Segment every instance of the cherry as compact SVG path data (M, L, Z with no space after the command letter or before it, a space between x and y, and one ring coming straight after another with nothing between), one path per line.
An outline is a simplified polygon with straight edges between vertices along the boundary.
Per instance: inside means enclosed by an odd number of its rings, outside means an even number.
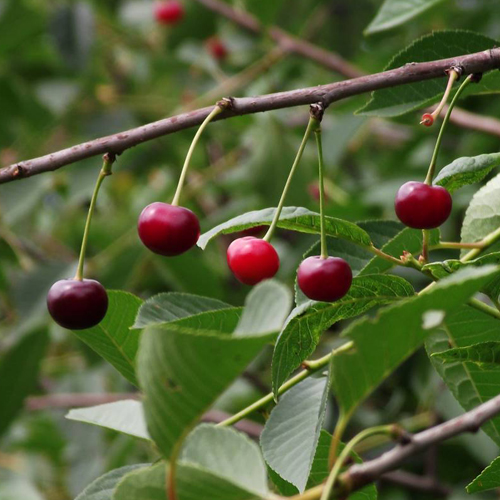
M200 233L200 226L197 216L190 210L186 208L159 202L155 202L145 207L139 217L138 224L138 230L139 236L145 246L155 253L166 256L174 256L179 255L185 252L195 245L198 240Z
M154 13L156 19L158 23L164 24L171 25L177 24L184 16L184 8L180 2L176 0L166 0L164 1L158 2L155 4Z
M272 245L264 240L249 236L233 240L228 248L227 253L227 259L229 267L237 279L241 282L248 285L254 285L266 279L272 278L278 270L280 264L278 254Z
M430 229L438 227L445 222L451 213L452 205L452 199L450 193L444 188L440 186L431 186L421 182L410 181L401 186L397 193L395 200L395 210L398 217L404 224L412 228L419 229Z
M228 50L226 46L218 37L215 36L210 38L206 42L206 47L208 51L212 56L215 60L223 61L228 55Z
M108 297L105 288L97 281L89 279L80 280L72 279L62 279L53 284L49 291L47 298L47 306L50 314L56 323L65 328L75 330L87 329L95 326L102 321L106 314L108 306Z
M424 113L422 116L421 121L420 123L427 127L428 127L432 126L434 122L434 118L432 114L428 113Z
M297 276L298 284L303 293L309 298L316 301L333 302L343 297L349 291L352 281L352 272L350 266L344 259L336 257L330 257L312 256L305 259L299 266Z

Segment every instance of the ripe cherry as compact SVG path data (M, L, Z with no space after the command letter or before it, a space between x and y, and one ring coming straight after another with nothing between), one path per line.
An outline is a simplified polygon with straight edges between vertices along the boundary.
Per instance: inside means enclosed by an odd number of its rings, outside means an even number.
M177 24L183 18L184 14L184 7L179 1L175 0L164 0L156 3L154 9L154 14L156 19L158 23L164 24L171 25Z
M248 285L254 285L266 279L272 278L278 270L280 265L278 254L272 245L264 240L248 236L233 241L228 248L227 253L227 259L229 267L237 279L241 282Z
M200 233L200 226L197 216L190 210L186 208L159 202L155 202L145 207L139 217L138 224L138 230L139 236L145 246L155 253L166 256L174 256L179 255L185 252L195 245L198 240Z
M47 306L50 314L56 323L65 328L75 330L86 329L95 326L102 321L106 314L108 306L108 297L105 288L97 281L89 279L80 280L72 279L63 279L53 284L49 291L47 298Z
M395 200L395 210L398 217L404 224L412 228L419 229L430 229L438 227L446 221L451 213L452 205L452 199L450 193L444 188L440 186L431 186L421 182L410 181L401 186L397 193Z
M352 272L350 266L344 259L336 257L330 257L312 256L305 259L300 265L298 269L297 278L298 284L303 293L309 298L317 301L332 302L340 299L349 291L352 281Z
M215 36L210 38L206 42L206 47L208 51L212 56L215 60L223 61L228 55L228 50L226 46L218 37Z

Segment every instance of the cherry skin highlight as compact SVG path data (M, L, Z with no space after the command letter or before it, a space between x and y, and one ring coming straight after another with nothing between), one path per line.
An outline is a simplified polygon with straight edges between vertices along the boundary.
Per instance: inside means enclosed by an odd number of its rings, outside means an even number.
M234 240L227 249L227 259L229 267L237 279L241 282L248 285L254 285L266 279L272 278L277 272L280 264L278 254L272 245L264 240L249 236Z
M56 323L67 329L78 330L90 328L100 323L106 314L108 306L108 297L105 289L98 281L89 279L80 280L72 279L65 279L55 282L49 291L47 298L47 306L50 314Z
M395 200L395 210L398 217L404 224L412 228L419 229L430 229L438 227L446 221L451 213L452 205L452 199L450 193L444 188L440 186L430 186L421 182L410 181L401 186L397 193Z
M159 202L155 202L145 207L139 217L138 224L138 230L139 236L144 245L155 253L166 256L176 256L185 252L194 246L198 240L200 233L200 226L197 216L190 210L186 208Z
M333 302L345 296L349 290L352 282L352 272L350 266L344 259L336 257L330 257L312 256L305 259L299 266L297 276L298 285L302 291L309 299L326 302Z
M180 2L176 0L164 0L166 1L156 2L154 9L154 15L157 22L161 24L173 25L181 21L184 15L184 8Z

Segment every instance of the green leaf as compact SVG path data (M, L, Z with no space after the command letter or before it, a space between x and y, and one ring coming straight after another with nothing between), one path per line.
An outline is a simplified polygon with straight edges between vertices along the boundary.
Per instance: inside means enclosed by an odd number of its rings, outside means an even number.
M263 2L248 2L247 9L252 13L256 15L257 17L263 24L268 25L274 23L278 14L283 5L284 0L274 0L270 2L267 1Z
M240 316L240 308L208 312L166 324L149 327L144 330L139 353L139 381L145 396L144 407L149 433L165 457L169 457L174 445L228 386L236 379L267 342L272 340L281 326L269 321L269 311L273 311L275 317L285 317L289 309L289 292L276 283L263 282L256 287L248 298L246 316L255 318L254 331L247 331L248 320L243 319L238 327L237 322ZM277 328L275 332L268 331L271 324ZM232 335L229 332L237 328L239 333ZM274 287L274 293L270 294L270 287ZM266 301L258 297L262 293Z
M415 41L394 57L385 70L397 68L408 64L455 57L466 54L478 52L490 49L498 45L495 40L473 32L462 30L451 30L449 31L436 31ZM357 112L369 116L398 116L430 105L439 101L444 92L446 85L446 78L421 81L391 88L378 90L372 93L371 100ZM500 91L500 75L498 71L492 71L484 75L480 83L468 86L462 95L489 93Z
M197 245L204 250L210 240L220 234L228 234L241 231L248 228L261 225L270 225L276 209L274 208L265 208L267 209L249 212L236 217L217 226L200 236ZM315 234L320 234L320 218L319 214L302 207L284 207L278 223L279 228L306 233ZM372 243L368 233L355 224L347 221L327 216L325 222L326 235L348 240L356 244L363 246L368 246Z
M465 267L479 267L490 264L495 265L500 265L500 252L493 252L469 261L463 262L457 259L449 259L442 262L435 262L427 264L421 268L424 271L430 272L435 279L439 280ZM497 275L483 287L481 291L496 301L500 294L500 276Z
M101 323L90 329L72 331L76 336L88 345L102 357L117 369L132 384L137 385L135 369L135 360L138 349L141 331L137 330L131 330L142 300L132 294L120 291L108 291L109 305L107 314Z
M462 157L455 160L450 164L444 167L438 174L434 180L433 184L443 186L451 193L463 186L479 182L494 168L500 165L500 153L492 153L490 154L484 154L473 157Z
M114 430L121 433L145 440L151 440L147 431L142 402L133 400L124 400L91 407L80 408L70 410L66 416L67 419L86 423Z
M475 478L471 483L467 485L466 489L469 494L476 493L493 489L500 487L500 457L498 457L487 467L482 471L480 475Z
M332 437L326 430L321 430L316 452L307 484L306 489L312 488L324 482L327 478L330 472L329 461L329 453ZM299 492L297 488L283 479L271 469L270 475L274 483L278 488L281 494L288 496L297 495ZM374 484L370 484L362 489L349 495L349 500L377 500L377 491ZM353 451L351 457L355 463L362 463L362 459ZM342 451L345 445L344 443L340 443L338 452ZM348 466L342 468L345 470Z
M219 427L208 424L201 424L187 438L184 444L179 459L183 465L192 465L203 469L217 477L234 484L258 497L264 497L268 496L267 476L266 467L259 446L242 433L230 428Z
M494 397L500 393L500 368L483 368L477 364L459 361L453 362L446 362L432 355L437 352L442 352L452 348L466 348L472 344L498 341L498 336L500 321L494 318L468 306L463 306L449 314L445 319L443 327L440 331L430 336L426 341L426 348L432 363L456 399L466 411L470 410ZM500 445L500 417L496 417L484 425L483 429L496 443Z
M423 343L425 339L436 324L426 324L428 313L438 311L445 313L453 311L489 281L494 273L498 272L498 267L486 266L482 268L470 268L462 270L434 285L425 292L379 311L375 318L365 317L349 326L344 334L353 340L354 348L333 357L332 387L343 413L350 414L365 397L371 392Z
M475 364L485 369L499 367L500 369L500 342L496 341L491 341L487 342L483 342L465 347L454 348L432 354L432 356L438 358L446 363L453 363L458 362Z
M184 293L170 292L156 295L145 301L140 308L134 324L132 328L141 329L151 325L171 322L186 317L208 311L230 308L230 305L215 299Z
M22 409L24 400L34 388L38 377L39 368L48 346L49 340L47 331L38 329L24 335L3 354L0 359L0 436L5 432L13 420Z
M330 386L329 377L319 376L306 379L283 395L277 405L272 411L261 435L260 441L265 460L270 467L284 479L296 486L300 493L304 492L308 481L323 423Z
M120 480L126 475L133 471L147 467L148 466L144 464L137 465L125 466L111 471L105 474L94 481L81 493L77 496L75 500L112 500L115 488Z
M461 233L461 241L465 243L471 243L479 241L500 226L500 175L497 175L475 193L467 209L463 222ZM491 252L495 250L495 244L486 251ZM462 250L461 255L465 255L468 250Z
M277 340L273 354L272 367L272 373L273 389L276 395L280 386L298 366L314 352L322 332L338 321L360 315L376 305L386 304L412 296L414 291L411 285L405 280L399 277L388 275L371 275L354 278L348 294L338 301L330 303L310 301L299 306L293 310Z
M373 34L396 27L405 23L434 6L443 0L385 0L375 17L364 31L365 35Z
M233 483L215 475L201 467L178 462L176 473L176 492L179 500L259 500L260 496L246 490ZM119 483L113 496L113 500L167 500L165 489L166 479L166 473L168 465L162 461L150 467L129 473Z
M422 251L422 231L410 228L404 228L395 236L389 241L382 246L381 250L387 254L392 256L398 258L406 251L414 254ZM361 275L383 273L395 266L392 263L378 256L374 256L359 273ZM440 238L440 233L438 229L429 230L430 236L429 244L433 245L438 243Z

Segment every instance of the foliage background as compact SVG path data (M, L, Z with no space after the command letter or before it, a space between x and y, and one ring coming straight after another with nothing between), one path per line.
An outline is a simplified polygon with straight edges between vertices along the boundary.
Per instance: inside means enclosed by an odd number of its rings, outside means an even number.
M170 29L155 24L150 1L114 1L2 0L0 4L0 162L2 166L165 117L185 109L207 105L224 94L232 76L243 79L233 94L246 96L327 83L341 78L311 61L288 55L250 79L240 72L269 58L274 42L247 33L192 1L185 1L185 21ZM96 157L46 175L0 186L0 356L19 350L10 371L0 363L0 434L0 499L73 499L91 480L114 467L155 460L148 448L127 437L64 419L65 409L23 410L12 423L12 412L17 406L15 395L25 389L38 396L65 393L124 393L132 390L125 380L80 341L50 321L45 306L46 291L56 279L73 275L89 200L100 165ZM189 130L133 148L121 156L100 197L89 244L87 272L110 289L125 289L144 298L167 290L185 291L215 297L239 306L250 289L233 280L225 263L225 249L232 238L220 236L203 252L197 248L183 256L167 260L148 253L139 242L135 226L140 210L152 200L170 201L193 131ZM183 202L200 215L203 231L237 214L276 205L307 119L307 110L299 108L233 119L211 125L196 152ZM354 221L393 217L393 198L398 187L407 180L424 178L437 131L417 127L419 112L390 122L352 114L368 100L364 95L330 107L324 121L324 145L329 181L337 187L329 190L328 214ZM377 0L288 2L278 0L271 2L237 2L262 19L337 52L366 72L380 71L397 51L418 37L437 29L462 28L500 39L500 9L492 0L445 1L395 29L367 36L362 33L381 6ZM357 413L349 432L417 413L447 419L460 412L458 406L432 369L421 351L392 375ZM483 435L473 442L466 436L439 447L439 476L462 492L464 478L471 478L497 455L496 447ZM269 382L270 350L255 361L249 369L259 384L241 378L219 401L216 407L232 413L255 399ZM458 157L498 151L498 138L449 126L440 158L440 167ZM316 238L282 231L275 240L283 263L278 278L292 287L297 263ZM319 209L309 187L317 180L315 151L308 147L286 204ZM477 186L460 190L454 197L454 214L442 229L444 240L457 240L464 210ZM494 95L468 98L461 105L480 114L499 115L500 102ZM204 48L207 37L218 35L230 49L229 58L220 64ZM380 498L418 498L394 487L384 487ZM409 467L418 473L433 465L433 456L416 459ZM422 284L420 276L410 270L403 273L417 288ZM334 339L334 331L325 335L320 351L326 351Z

